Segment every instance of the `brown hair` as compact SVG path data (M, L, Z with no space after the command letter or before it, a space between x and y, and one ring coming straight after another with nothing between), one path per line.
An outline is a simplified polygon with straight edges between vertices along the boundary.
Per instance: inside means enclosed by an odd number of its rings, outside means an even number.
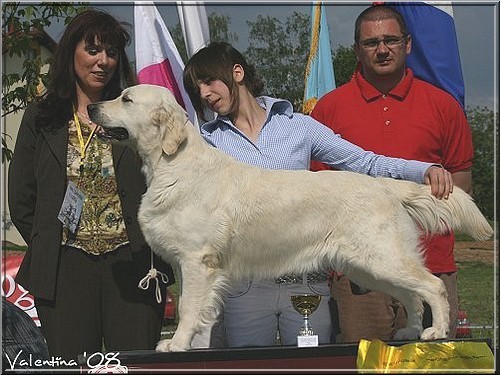
M205 120L204 113L204 105L200 95L198 82L208 82L214 80L220 80L227 85L234 102L239 101L237 86L233 79L233 69L234 65L238 64L242 66L244 70L244 83L254 97L261 95L265 84L257 74L254 66L248 63L242 54L229 44L224 42L212 42L207 47L203 48L191 57L185 67L183 77L184 86L199 117Z
M355 30L354 39L355 43L358 43L360 39L360 31L361 23L367 21L375 21L380 20L393 19L397 21L400 27L403 36L407 36L408 33L406 24L402 15L398 11L391 7L382 5L373 5L362 12L357 18L355 22Z
M76 101L76 77L74 69L74 54L77 44L83 39L87 44L94 45L96 37L105 49L112 47L118 49L118 66L111 80L106 87L103 93L103 100L113 99L119 95L124 87L136 84L135 76L125 51L126 46L130 43L130 35L124 27L127 23L121 23L107 13L96 9L87 9L76 15L66 28L59 43L52 63L49 69L49 82L47 95L42 106L45 110L45 117L61 117L62 121L70 118L72 114L72 106ZM48 125L46 119L39 122L41 126Z

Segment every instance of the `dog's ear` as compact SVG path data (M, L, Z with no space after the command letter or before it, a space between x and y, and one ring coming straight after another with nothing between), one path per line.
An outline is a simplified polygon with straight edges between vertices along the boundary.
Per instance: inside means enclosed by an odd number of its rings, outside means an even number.
M156 125L162 127L162 150L168 155L172 155L176 152L178 148L187 137L187 132L185 128L185 114L182 112L173 108L169 111L164 106L160 106L152 111L151 121Z

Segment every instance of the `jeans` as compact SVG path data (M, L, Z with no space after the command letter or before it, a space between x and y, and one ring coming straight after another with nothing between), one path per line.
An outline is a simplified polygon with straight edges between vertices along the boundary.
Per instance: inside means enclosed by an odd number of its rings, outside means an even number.
M318 294L322 295L320 306L310 317L310 323L321 344L330 343L332 327L329 306L330 293L328 281L323 281L316 283L291 283L281 284L277 283L272 279L257 282L249 281L244 281L233 284L225 300L224 311L224 319L229 347L275 346L279 341L283 345L297 345L297 335L303 323L303 317L292 307L290 296L296 294Z

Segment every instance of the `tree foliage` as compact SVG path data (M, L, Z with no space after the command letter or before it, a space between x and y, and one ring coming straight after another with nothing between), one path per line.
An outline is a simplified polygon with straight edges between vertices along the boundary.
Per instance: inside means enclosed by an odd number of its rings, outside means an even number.
M224 41L229 43L234 44L238 41L238 37L236 33L229 32L229 27L231 22L229 17L216 14L214 11L209 17L210 40L215 42L216 41Z
M46 83L47 77L46 73L41 73L41 67L50 62L50 58L43 60L39 54L34 53L34 43L42 31L54 22L64 21L65 25L84 6L78 5L68 5L56 3L45 3L30 5L10 2L2 4L2 53L12 57L17 56L23 60L22 68L17 72L10 72L2 71L2 117L25 109L28 104L35 99L38 93L37 88L40 82ZM12 152L7 146L6 140L7 134L2 133L2 163L11 158Z
M38 82L46 82L46 74L41 73L41 67L50 62L49 58L43 61L39 55L33 55L34 41L41 32L55 21L63 20L66 24L76 13L79 7L72 5L61 5L54 3L45 3L34 5L22 5L18 3L4 3L2 7L2 51L11 57L16 56L24 58L21 74L2 72L2 117L25 108L28 103L36 97Z
M259 16L255 22L247 22L250 30L249 46L245 53L246 57L255 67L266 83L267 93L272 96L285 98L291 102L296 110L302 108L304 89L305 72L310 46L310 15L295 12L283 22L277 18ZM332 55L334 63L335 78L337 87L349 81L356 66L356 58L353 47L340 46Z
M356 67L357 61L353 46L349 47L345 47L340 45L333 55L336 88L350 81Z
M268 95L288 99L295 108L301 108L303 99L304 87L304 75L310 42L309 30L310 26L310 16L295 11L285 22L273 17L265 16L259 16L255 22L247 22L249 26L249 46L245 53L248 61L254 65L257 71L265 81Z
M485 107L467 108L467 115L472 131L474 150L474 161L472 169L473 191L473 196L477 204L481 211L488 219L493 220L494 216L494 183L495 167L494 162L495 158L494 151L494 147L495 139L498 139L498 112L496 118L493 111Z

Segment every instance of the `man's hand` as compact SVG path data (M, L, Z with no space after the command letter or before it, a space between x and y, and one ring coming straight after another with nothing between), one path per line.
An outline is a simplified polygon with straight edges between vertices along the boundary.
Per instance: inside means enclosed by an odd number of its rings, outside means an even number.
M424 178L425 184L431 185L431 193L438 199L448 199L449 194L453 192L453 181L452 174L443 168L438 166L431 166L426 172Z

